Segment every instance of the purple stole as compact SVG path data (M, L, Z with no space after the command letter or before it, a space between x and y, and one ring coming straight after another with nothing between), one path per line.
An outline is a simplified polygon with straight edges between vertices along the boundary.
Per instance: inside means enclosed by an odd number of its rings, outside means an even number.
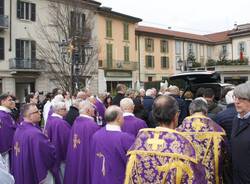
M40 129L30 123L26 122L22 122L20 126L16 130L13 140L13 146L12 159L13 157L12 170L16 184L22 184L41 183L45 180L50 169L52 169L55 163L55 147L49 141L47 137L42 133Z
M208 117L199 114L195 114L186 118L185 118L181 126L175 129L185 135L193 144L197 154L198 162L202 164L205 169L206 175L206 181L217 184L222 183L222 170L223 158L225 158L226 151L225 135L226 137L225 131L221 127Z
M134 143L128 152L129 160L127 164L125 184L150 183L174 183L178 184L183 183L206 183L204 175L205 175L205 172L201 165L197 163L197 156L194 148L190 141L184 137L181 133L171 129L156 127L158 128L152 129L144 129L140 130Z

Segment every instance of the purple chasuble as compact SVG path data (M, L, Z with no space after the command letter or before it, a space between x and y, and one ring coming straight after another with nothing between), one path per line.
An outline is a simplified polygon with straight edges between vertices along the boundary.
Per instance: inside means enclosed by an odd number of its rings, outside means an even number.
M104 120L104 116L106 108L104 104L97 98L96 99L96 104L95 102L96 109L101 117L102 117L103 122Z
M53 173L55 176L55 180L57 184L58 184L62 183L61 178L64 177L60 175L60 166L62 162L65 162L66 158L68 142L69 142L70 128L71 128L69 124L66 121L59 117L55 115L55 117L53 114L48 118L44 132L45 134L50 140L55 147L56 151L56 163L53 169Z
M226 137L225 131L219 125L209 118L203 115L199 114L194 114L194 115L186 117L183 122L181 126L179 126L176 130L182 133L192 142L197 153L198 162L202 164L205 169L206 175L206 181L209 183L213 183L217 184L222 183L222 171L223 163L228 162L226 155L227 155L226 145L225 141Z
M125 176L125 171L127 159L127 151L134 142L134 137L124 132L118 131L112 131L106 130L107 125L101 129L94 134L91 149L91 162L92 180L92 184L123 184Z
M11 115L10 112L8 112L1 109L6 109L4 107L0 106L1 107L0 114L0 153L3 154L9 151L10 151L12 144L14 134L16 129L16 125L14 120Z
M80 115L75 120L70 133L68 148L67 155L65 172L64 183L67 184L88 184L91 182L90 173L90 155L92 154L90 151L90 146L92 138L92 136L99 128L99 127L92 118Z
M174 130L166 128L158 127L154 129L144 129L140 130L136 138L135 142L131 148L128 152L129 160L127 164L125 184L150 183L155 183L184 184L188 183L191 184L205 184L205 172L203 168L200 164L197 164L197 156L195 150L193 146L188 139L187 139L180 133Z
M142 120L136 117L132 114L130 115L126 115L125 113L124 119L124 123L121 128L123 132L126 132L133 135L135 137L136 137L140 129L147 128L147 125L144 120Z
M16 184L36 184L41 183L45 179L47 175L49 170L54 166L55 162L55 148L53 144L49 142L48 138L35 126L32 124L24 121L17 129L14 136L13 142L13 146L12 159L13 157L12 170Z

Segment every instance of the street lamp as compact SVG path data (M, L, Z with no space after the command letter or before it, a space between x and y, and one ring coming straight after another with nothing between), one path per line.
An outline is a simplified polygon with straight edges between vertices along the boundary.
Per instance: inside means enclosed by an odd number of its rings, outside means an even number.
M70 86L71 94L74 94L76 88L78 91L79 87L79 77L81 68L80 66L88 63L89 60L93 53L93 48L89 43L81 44L80 43L79 37L74 37L71 39L69 39L69 41L62 40L62 41L59 45L61 57L63 62L65 62L71 65L70 80Z

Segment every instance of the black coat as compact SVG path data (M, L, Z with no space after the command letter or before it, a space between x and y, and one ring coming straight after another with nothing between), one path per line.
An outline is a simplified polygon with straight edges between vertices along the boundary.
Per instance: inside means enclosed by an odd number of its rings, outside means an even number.
M70 108L67 114L64 119L71 125L69 126L72 126L77 116L78 118L79 114L79 111L76 107L72 106L70 106Z
M233 174L233 178L234 184L249 184L250 182L250 116L246 119L240 119L236 116L233 121L232 132L231 136L232 154Z
M125 95L120 93L119 93L113 98L112 103L112 105L115 105L120 106L120 102L124 97L125 99Z
M237 114L237 111L236 111L234 103L230 104L228 104L226 109L218 113L215 117L215 122L218 123L225 131L228 139L229 141L231 137L232 125L234 119Z

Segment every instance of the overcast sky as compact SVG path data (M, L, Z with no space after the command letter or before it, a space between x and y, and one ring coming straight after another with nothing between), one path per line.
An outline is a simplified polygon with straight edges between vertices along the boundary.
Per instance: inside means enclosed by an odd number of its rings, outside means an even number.
M173 31L174 30L183 31L193 33L204 34L228 30L233 28L234 23L241 24L250 23L250 0L153 0L155 1L147 0L99 0L103 6L111 7L113 11L115 11L126 14L131 15L143 19L141 25L145 25L163 28L171 27Z

